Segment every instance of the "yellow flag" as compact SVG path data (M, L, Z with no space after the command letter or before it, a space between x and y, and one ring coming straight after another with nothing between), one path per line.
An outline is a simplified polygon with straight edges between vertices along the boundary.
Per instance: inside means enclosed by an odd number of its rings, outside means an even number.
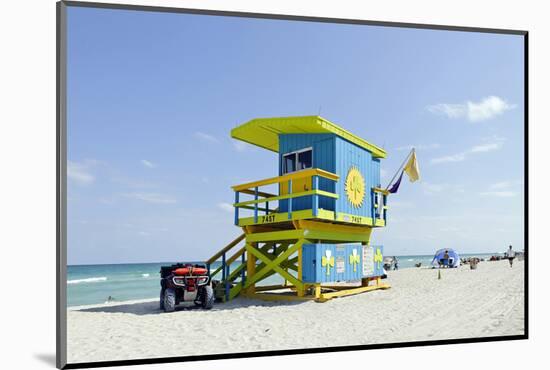
M410 182L414 182L420 179L420 174L415 152L414 150L409 160L406 165L405 164L404 170L407 174L409 178Z

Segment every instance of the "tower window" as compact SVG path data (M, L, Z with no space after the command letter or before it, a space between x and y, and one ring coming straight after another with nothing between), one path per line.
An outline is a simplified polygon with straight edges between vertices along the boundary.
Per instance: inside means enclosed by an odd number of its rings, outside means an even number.
M289 153L283 155L283 174L299 171L305 169L312 168L312 148L309 148Z
M305 169L307 168L311 168L312 166L312 150L311 149L301 152L299 152L298 155L297 170Z

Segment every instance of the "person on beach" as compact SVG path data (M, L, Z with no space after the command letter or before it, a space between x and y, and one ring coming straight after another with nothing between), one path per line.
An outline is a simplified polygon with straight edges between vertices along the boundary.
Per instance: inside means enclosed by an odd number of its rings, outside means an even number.
M510 244L508 251L506 253L506 258L508 259L511 269L513 265L513 261L515 257L515 252L513 250L511 245Z
M398 261L396 257L396 256L393 257L394 263L394 270L398 270Z
M448 267L449 265L449 257L448 250L445 250L445 252L442 260L443 264L444 267Z

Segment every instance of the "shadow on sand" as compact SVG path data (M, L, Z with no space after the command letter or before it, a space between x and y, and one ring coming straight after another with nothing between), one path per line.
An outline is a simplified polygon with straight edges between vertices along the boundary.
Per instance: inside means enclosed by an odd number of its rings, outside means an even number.
M121 313L127 313L137 315L151 315L166 314L160 310L158 301L152 301L150 302L144 302L124 304L93 307L79 309L74 311L83 312ZM304 301L266 301L255 299L241 298L237 298L227 303L218 303L217 301L212 309L204 312L224 311L250 307L263 307L286 306L292 306L304 303ZM194 311L196 310L203 311L200 306L196 306L192 303L182 303L176 307L176 312L187 311Z

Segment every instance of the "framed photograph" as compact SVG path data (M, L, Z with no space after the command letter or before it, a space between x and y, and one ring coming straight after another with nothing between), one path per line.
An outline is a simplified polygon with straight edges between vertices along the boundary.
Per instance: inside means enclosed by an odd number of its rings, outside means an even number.
M58 150L57 367L74 368L476 342L527 339L528 247L527 220L527 31L215 11L66 1L57 3L58 68L57 73Z

